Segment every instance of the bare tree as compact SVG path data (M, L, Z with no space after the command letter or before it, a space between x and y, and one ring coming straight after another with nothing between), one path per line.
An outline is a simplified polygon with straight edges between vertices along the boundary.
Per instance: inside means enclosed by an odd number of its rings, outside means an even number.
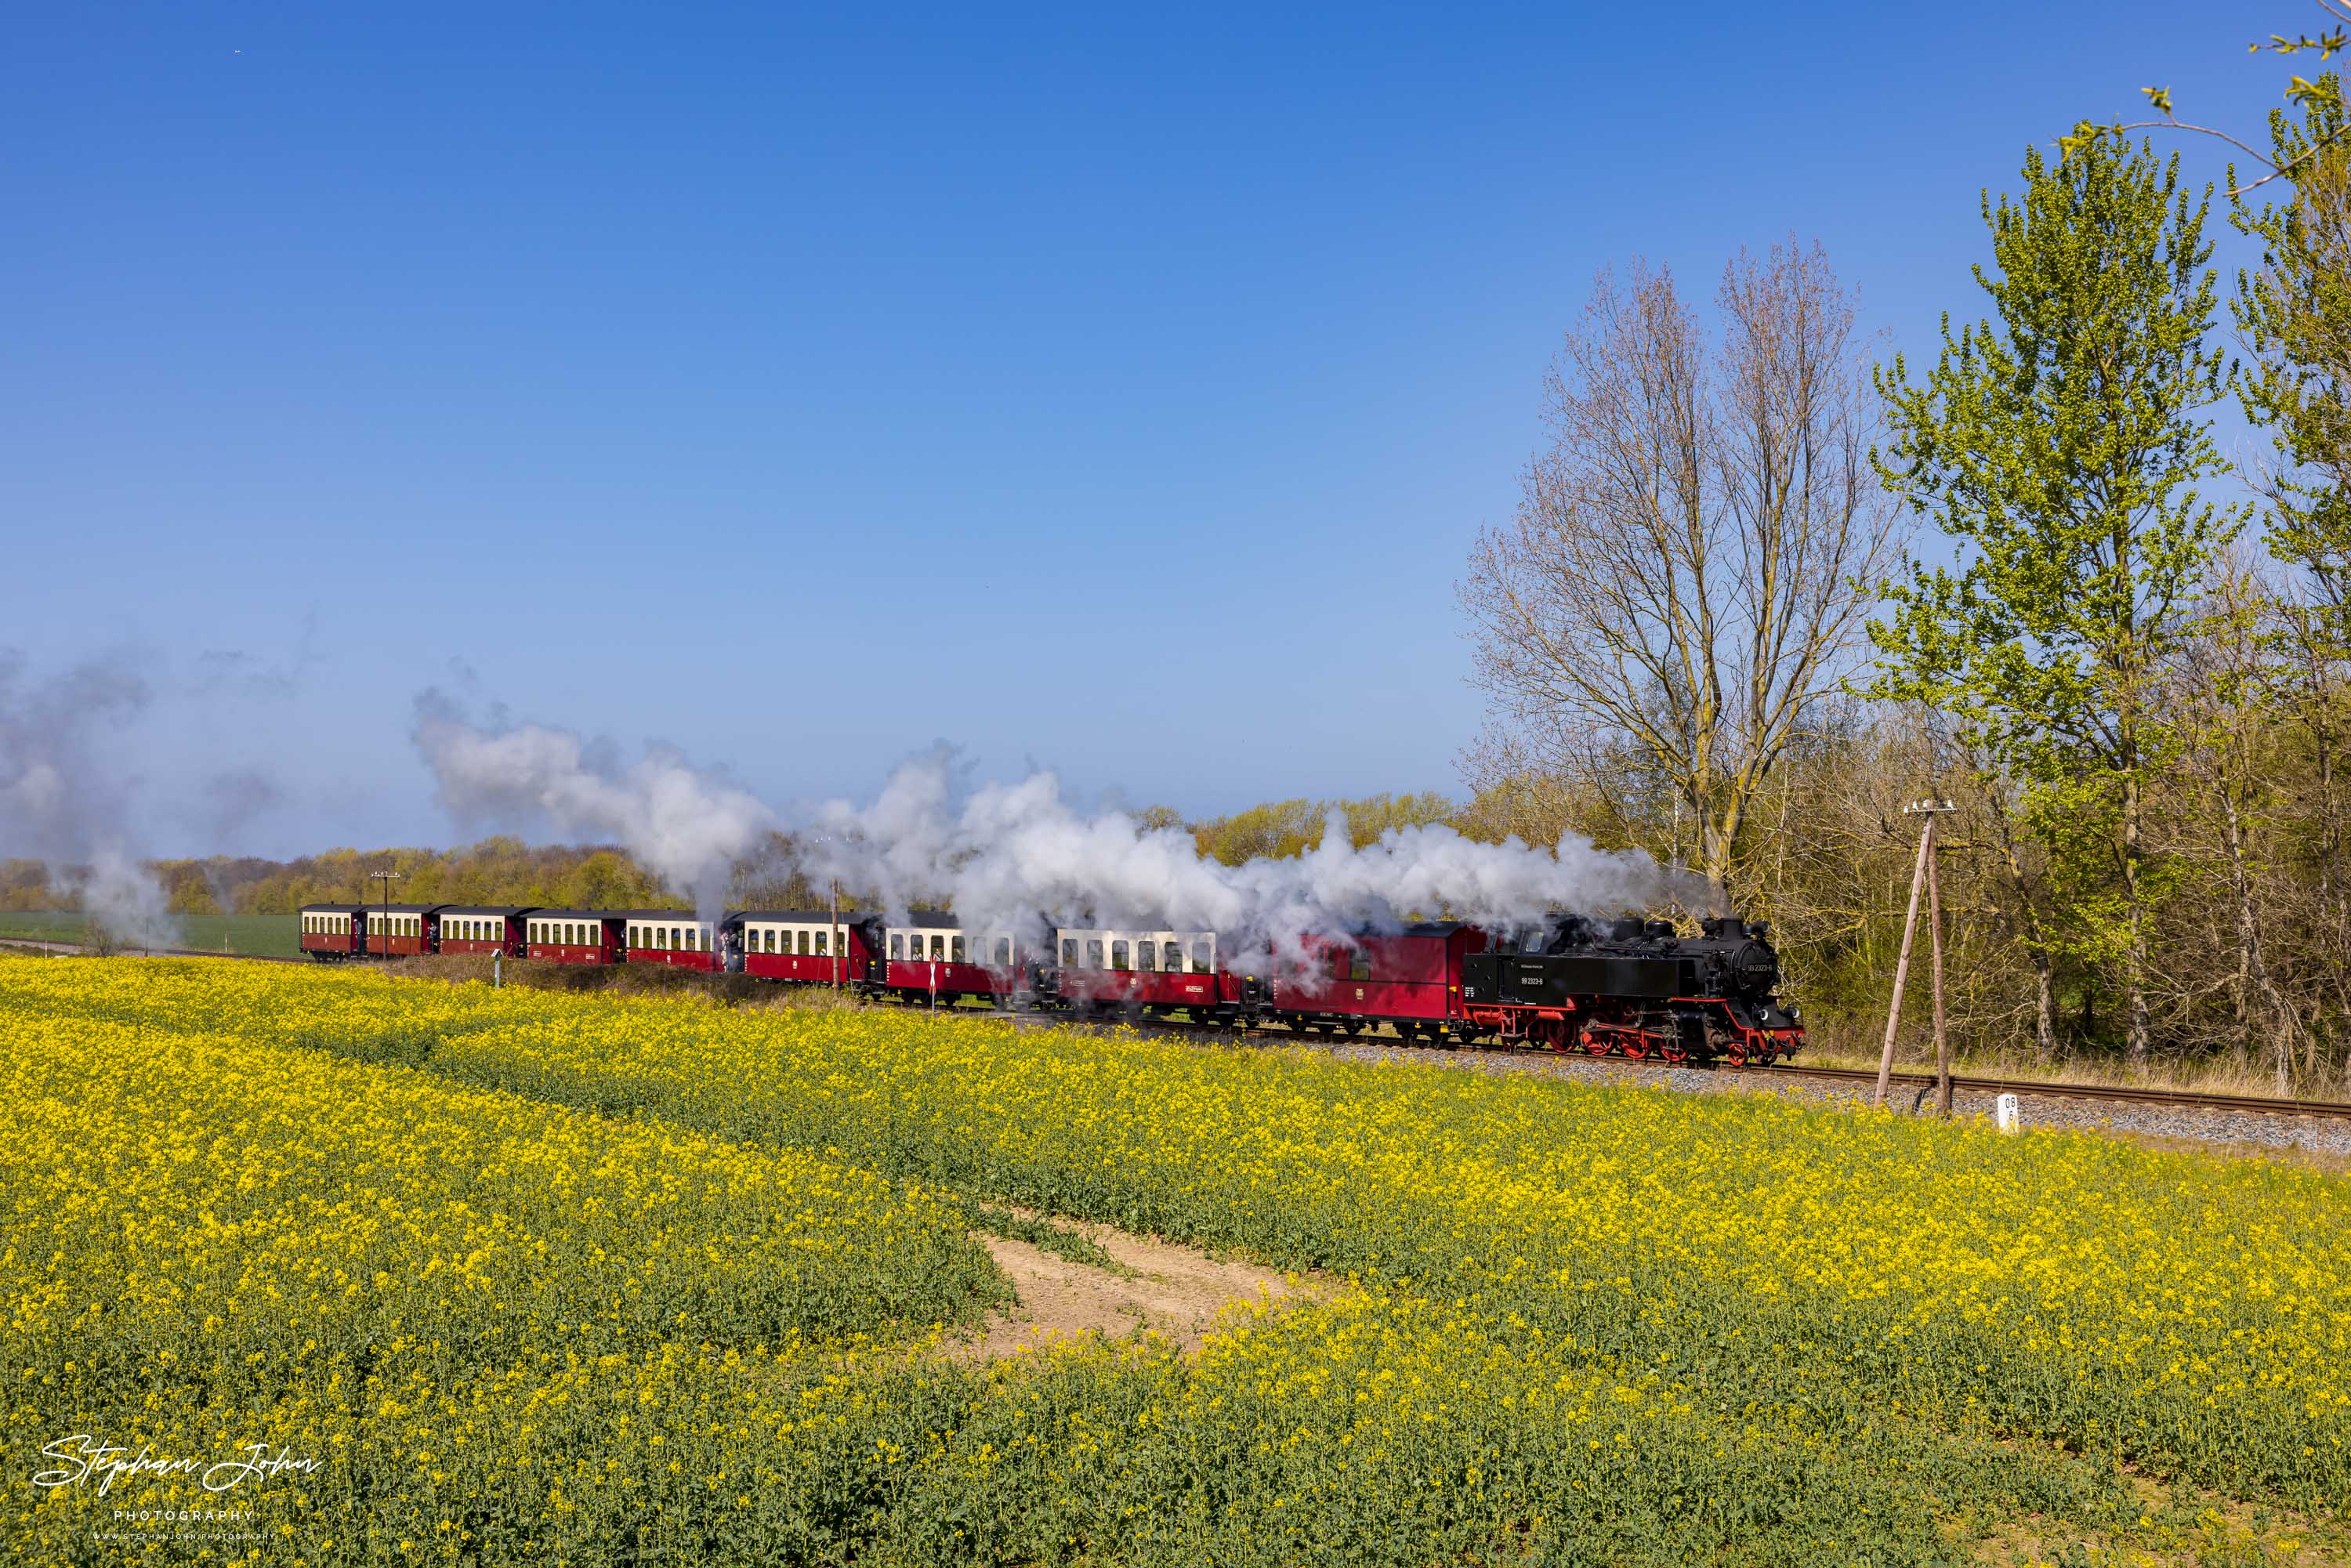
M1726 267L1719 292L1720 340L1712 342L1667 273L1636 262L1624 285L1605 271L1546 378L1548 444L1530 464L1514 521L1481 533L1457 595L1475 626L1477 677L1520 758L1583 777L1628 753L1667 785L1689 818L1700 870L1727 891L1743 827L1765 781L1814 702L1834 688L1895 550L1895 510L1867 462L1876 407L1854 303L1821 253L1788 243L1760 260L1743 252Z

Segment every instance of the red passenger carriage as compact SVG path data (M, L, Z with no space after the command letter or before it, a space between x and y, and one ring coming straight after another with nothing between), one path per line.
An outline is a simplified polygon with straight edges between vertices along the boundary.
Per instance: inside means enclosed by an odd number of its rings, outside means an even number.
M612 913L622 928L623 961L633 964L655 964L702 971L716 971L722 967L718 948L719 923L699 920L692 911L652 909Z
M365 950L371 956L417 956L431 951L432 918L439 906L393 904L365 906Z
M531 959L561 964L606 965L618 962L625 941L627 919L612 912L578 909L535 908L523 919L524 955Z
M1273 984L1270 1011L1307 1033L1337 1030L1352 1035L1374 1025L1390 1024L1405 1039L1463 1039L1474 1030L1463 1005L1462 960L1487 948L1487 935L1479 928L1457 922L1426 922L1409 925L1397 932L1358 934L1350 944L1324 939L1309 944L1315 961L1306 975L1280 977Z
M830 911L754 910L727 917L727 937L740 955L740 972L762 978L807 983L863 986L871 978L878 978L878 956L883 949L883 925L872 914L843 912L836 918Z
M531 913L530 906L440 906L432 921L437 931L437 951L446 955L504 955L510 957L521 957L524 948L523 918Z
M905 922L884 925L882 935L886 944L881 984L906 1001L950 1005L968 997L998 1006L1025 1005L1034 991L1035 958L1011 932L998 929L967 931L954 913L935 910L911 910Z
M299 947L317 962L348 958L358 953L364 926L364 910L356 904L306 904L299 911Z
M1080 1010L1139 1015L1186 1009L1196 1019L1234 1016L1256 993L1257 982L1224 972L1217 961L1217 939L1214 933L1060 927L1057 931L1059 995L1064 1005Z

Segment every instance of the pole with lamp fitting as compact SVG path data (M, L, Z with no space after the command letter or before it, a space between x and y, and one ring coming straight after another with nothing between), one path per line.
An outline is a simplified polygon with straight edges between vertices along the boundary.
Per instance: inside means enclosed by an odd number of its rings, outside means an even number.
M1922 817L1924 823L1911 888L1872 1103L1880 1107L1886 1104L1922 889L1928 894L1934 1036L1936 1046L1939 1114L1948 1120L1951 1113L1951 1090L1944 998L1939 911L1939 883L1935 848L1938 818L1957 809L1950 800L1928 798L1909 801L1901 807L1903 815Z
M405 873L389 870L368 873L371 880L379 881L382 887L381 904L384 955L388 962L392 955L388 918L389 898L392 883L403 878ZM390 974L389 962L385 973Z

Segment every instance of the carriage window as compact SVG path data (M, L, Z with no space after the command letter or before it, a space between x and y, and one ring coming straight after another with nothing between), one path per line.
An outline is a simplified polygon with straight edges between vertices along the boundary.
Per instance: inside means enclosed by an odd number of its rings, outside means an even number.
M566 946L576 946L579 942L579 928L576 923L566 923L563 926L563 941Z
M1123 940L1112 942L1111 948L1112 957L1111 966L1113 970L1124 971L1130 968L1129 953L1129 944Z
M1349 967L1349 978L1355 980L1366 980L1370 978L1370 965L1368 952L1359 948L1352 956Z
M946 953L944 937L938 935L932 935L929 940L930 958L933 963L944 961Z
M902 934L892 934L889 940L890 957L893 960L903 959L904 956L903 947L904 938Z
M768 928L764 935L765 951L769 954L775 954L778 950L778 934L774 928Z
M1075 967L1077 963L1077 943L1075 939L1064 939L1061 946L1061 957L1063 967Z
M798 951L800 956L810 956L812 952L812 936L809 931L803 930L799 934Z
M1194 942L1191 952L1191 962L1193 972L1204 974L1214 972L1211 956L1212 943L1207 939Z
M814 956L829 956L827 932L820 931L814 935Z
M995 944L994 964L998 968L1008 968L1011 967L1011 943L1009 937L999 937Z
M1137 945L1137 968L1144 972L1154 972L1156 968L1156 944L1150 940L1140 940Z
M950 956L953 962L963 963L967 961L966 939L959 935L951 939Z
M1098 939L1088 939L1086 943L1087 968L1099 969L1102 967L1102 942Z

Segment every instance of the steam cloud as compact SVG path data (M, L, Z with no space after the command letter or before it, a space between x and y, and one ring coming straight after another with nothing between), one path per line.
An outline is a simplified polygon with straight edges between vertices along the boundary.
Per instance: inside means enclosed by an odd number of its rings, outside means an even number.
M1297 857L1229 866L1203 857L1185 829L1147 830L1122 810L1085 814L1063 800L1055 776L1040 771L1017 783L967 788L955 751L945 747L901 766L870 806L837 800L783 819L741 789L697 771L676 751L658 748L625 769L572 732L534 725L482 727L436 689L417 698L416 743L435 773L444 804L461 820L544 822L559 833L615 839L671 884L691 889L705 917L716 914L733 867L778 828L790 832L801 871L820 883L837 878L849 893L877 898L896 917L926 902L947 899L967 928L1008 931L1041 944L1053 925L1217 932L1225 958L1296 974L1311 961L1311 945L1441 915L1506 932L1557 909L1593 915L1712 902L1704 879L1664 868L1640 852L1607 852L1572 834L1552 848L1473 841L1446 825L1399 828L1358 849L1335 813L1319 846Z
M1607 852L1572 834L1552 848L1475 841L1443 825L1398 828L1360 849L1351 843L1343 818L1334 813L1318 847L1292 859L1260 859L1235 867L1202 857L1185 829L1146 830L1119 810L1086 816L1063 800L1055 777L1040 772L1019 783L959 790L955 753L944 748L903 766L869 808L836 800L819 809L799 841L803 861L812 873L878 894L896 915L923 898L946 896L967 927L1008 930L1040 942L1050 925L1219 932L1227 959L1295 973L1310 961L1305 938L1338 939L1441 915L1505 932L1556 908L1594 915L1712 901L1703 878L1666 869L1640 852Z
M773 812L751 795L697 771L675 750L657 747L626 768L572 732L534 725L486 727L474 724L460 705L434 688L416 698L414 741L435 774L443 806L461 823L545 824L560 835L613 840L667 883L689 891L705 919L717 915L734 862L748 854L774 825Z
M131 847L131 782L99 757L101 734L129 723L148 706L152 694L145 682L116 666L96 662L80 664L42 684L28 680L26 658L19 650L0 650L0 854L40 860L54 887L78 898L86 912L120 941L149 947L177 946L181 936L162 890L140 862Z

